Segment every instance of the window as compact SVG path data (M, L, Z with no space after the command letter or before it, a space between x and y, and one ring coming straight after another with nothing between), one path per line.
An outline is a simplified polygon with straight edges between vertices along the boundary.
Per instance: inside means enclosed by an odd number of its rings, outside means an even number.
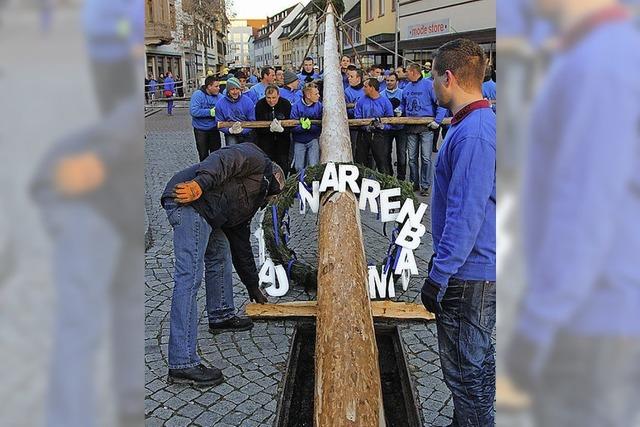
M385 12L385 4L386 0L379 0L379 17L380 17L384 16Z
M153 7L152 0L147 0L146 3L146 11L148 22L154 22L153 9Z
M396 10L396 0L391 0L392 4L392 9L391 9L394 13Z
M366 0L366 20L368 21L373 20L373 6L374 0Z

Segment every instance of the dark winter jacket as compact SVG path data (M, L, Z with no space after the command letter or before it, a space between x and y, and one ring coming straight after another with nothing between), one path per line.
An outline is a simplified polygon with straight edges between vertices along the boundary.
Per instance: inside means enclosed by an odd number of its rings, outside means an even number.
M291 118L291 105L288 100L280 96L278 103L273 107L269 106L265 98L258 101L255 108L256 121L273 121L273 119L277 119L280 121ZM288 144L290 140L290 134L286 127L283 133L271 132L269 128L258 128L256 131L259 142L264 143L268 140L278 143Z
M229 241L233 263L240 278L247 288L258 288L258 275L250 240L250 225L252 217L266 201L271 189L278 186L272 171L272 163L265 153L252 143L241 143L217 150L200 163L178 172L168 183L162 195L162 203L171 197L176 184L187 181L194 180L199 184L203 192L201 197L190 204L212 227L222 229Z

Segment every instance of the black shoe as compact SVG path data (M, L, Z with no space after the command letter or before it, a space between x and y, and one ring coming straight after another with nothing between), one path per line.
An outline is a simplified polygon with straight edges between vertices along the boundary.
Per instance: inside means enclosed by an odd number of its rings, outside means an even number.
M209 323L209 331L214 334L222 333L229 331L244 331L252 329L253 325L251 318L235 316L220 323Z
M421 196L428 197L430 193L430 189L428 188L426 189L424 189L420 191Z
M167 380L168 384L188 384L201 387L218 385L224 382L224 378L220 369L214 367L209 368L201 364L192 368L180 369L169 369Z
M419 185L414 183L413 185L413 189L414 191L418 191L420 189Z

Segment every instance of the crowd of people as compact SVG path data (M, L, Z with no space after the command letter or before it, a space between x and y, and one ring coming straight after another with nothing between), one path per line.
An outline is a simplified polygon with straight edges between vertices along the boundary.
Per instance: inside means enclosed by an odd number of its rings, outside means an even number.
M190 108L200 161L222 146L221 131L227 145L245 142L254 142L288 174L319 163L320 156L319 138L321 126L311 121L322 119L322 75L312 57L306 57L299 73L267 66L253 72L243 68L230 75L226 69L219 77L210 72L201 88L192 94ZM438 105L434 91L430 60L421 65L416 63L390 70L378 65L363 69L353 65L350 56L341 57L341 69L348 117L357 119L401 116L406 117L435 117L434 121L427 125L388 125L375 120L364 126L350 128L350 136L354 161L402 180L409 178L416 190L426 197L430 194L433 174L432 153L438 151L439 136L445 137L449 126L442 123L444 118L452 116L451 111ZM483 96L494 101L496 94L495 82L491 77L492 68L488 65L483 85ZM241 121L272 121L270 128L242 129ZM288 119L298 120L299 124L292 128L284 128L278 123ZM218 129L218 121L234 122L233 127ZM396 161L392 161L394 150Z
M180 97L184 97L184 82L178 74L174 77L171 71L167 71L167 73L160 73L158 78L156 79L154 75L150 73L145 79L144 93L145 97L145 103L150 103L159 98L170 98L175 96ZM168 109L168 114L172 115L172 107L170 112Z

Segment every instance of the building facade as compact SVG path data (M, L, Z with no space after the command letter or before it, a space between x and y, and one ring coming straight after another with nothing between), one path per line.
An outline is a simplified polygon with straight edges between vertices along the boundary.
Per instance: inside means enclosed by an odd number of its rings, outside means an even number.
M496 0L475 0L462 2L451 0L405 0L401 0L399 9L400 47L405 57L418 62L422 62L430 57L431 52L448 41L461 37L468 38L480 44L491 59L495 54L496 28Z
M229 30L227 37L229 50L227 57L227 65L231 68L247 67L251 66L253 56L250 51L252 37L257 33L258 29L266 25L267 19L231 19Z
M147 72L157 78L169 71L186 82L186 86L193 88L198 86L208 70L220 73L226 64L226 38L228 22L225 0L147 0L145 37ZM158 37L160 30L165 31L169 29L170 38L166 36Z
M302 4L298 3L272 16L267 18L267 24L258 30L258 33L254 40L254 47L255 53L253 66L259 68L268 65L282 67L283 63L283 58L282 47L279 38L282 33L283 27L291 23L298 14L303 8Z

